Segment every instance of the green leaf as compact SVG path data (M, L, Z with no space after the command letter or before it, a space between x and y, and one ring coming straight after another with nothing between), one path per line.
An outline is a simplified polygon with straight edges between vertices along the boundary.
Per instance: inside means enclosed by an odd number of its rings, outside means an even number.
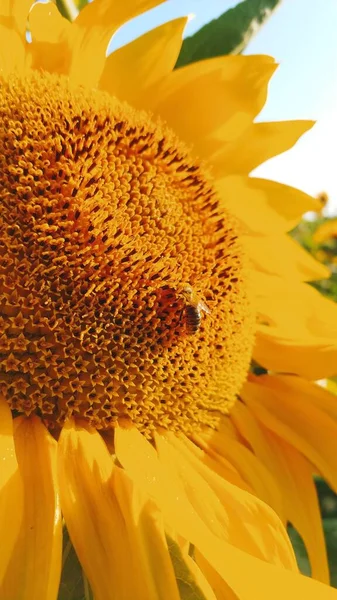
M288 528L288 533L295 553L299 569L304 574L310 576L311 574L311 570L309 561L307 553L305 546L301 537L295 529L291 525Z
M70 540L66 528L64 528L63 535L63 564L61 580L59 589L58 600L93 600L93 596L78 559Z
M328 557L330 573L331 580L331 584L333 587L337 587L337 518L331 518L329 519L324 519L323 524L327 548Z
M66 18L71 21L75 19L80 10L82 10L87 3L88 5L88 0L56 0L56 4L61 14Z
M337 518L328 518L323 520L323 529L326 542L331 582L332 587L337 587ZM301 538L297 532L290 526L287 530L293 546L300 571L306 575L310 575L311 573L310 565L305 547Z
M337 521L337 495L330 487L324 479L316 476L314 479L317 491L320 506L320 510L323 520L326 521L332 519ZM337 552L336 554L336 561L337 559Z
M206 600L206 599L196 582L193 574L189 569L176 542L168 536L166 536L169 551L175 574L177 581L180 596L182 600Z
M237 54L243 51L251 39L257 32L276 7L280 4L281 0L245 0L203 27L192 36L185 39L175 68L180 67L196 61L217 56L229 54Z

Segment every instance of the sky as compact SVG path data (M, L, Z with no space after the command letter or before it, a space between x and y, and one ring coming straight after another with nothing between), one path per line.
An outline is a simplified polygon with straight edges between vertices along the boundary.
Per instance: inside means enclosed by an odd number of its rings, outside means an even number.
M337 214L337 0L284 0L247 46L244 54L271 54L280 65L270 83L268 101L257 120L315 119L316 123L312 130L304 135L293 149L266 162L254 171L254 175L286 183L313 195L326 190L330 199L326 214ZM149 29L178 16L189 14L195 15L186 26L185 35L189 35L237 3L229 0L168 0L164 4L121 29L112 41L112 48L123 44Z

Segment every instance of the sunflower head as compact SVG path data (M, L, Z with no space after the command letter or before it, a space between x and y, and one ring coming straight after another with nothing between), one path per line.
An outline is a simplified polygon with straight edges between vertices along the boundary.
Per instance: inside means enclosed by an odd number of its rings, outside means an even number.
M236 222L220 204L209 174L165 124L107 94L74 85L64 76L27 70L24 75L12 74L2 81L0 147L1 179L1 322L3 328L0 377L2 390L13 411L28 415L36 411L50 427L61 425L71 414L85 419L100 430L116 425L120 417L128 417L148 436L157 427L190 431L201 425L216 425L220 414L228 412L245 377L251 353L253 334L253 313L248 293L247 275Z
M123 23L159 4L161 0L95 0L87 4L72 23L61 17L54 3L12 0L0 3L0 455L0 531L5 542L0 557L0 598L55 598L78 578L75 570L59 579L72 543L87 581L77 596L90 596L89 583L95 599L142 598L177 600L186 596L269 600L273 597L331 598L330 589L300 577L285 526L290 521L305 541L314 578L329 581L313 472L336 484L336 404L330 393L309 381L336 373L336 308L304 282L325 277L327 271L286 235L306 211L319 209L317 201L287 186L248 176L257 165L292 146L312 122L254 122L266 99L267 82L275 67L271 57L231 55L176 68L185 20L176 18L106 56L109 39ZM70 535L62 560L62 532L64 523ZM251 357L255 373L246 377ZM28 22L32 42L25 37Z

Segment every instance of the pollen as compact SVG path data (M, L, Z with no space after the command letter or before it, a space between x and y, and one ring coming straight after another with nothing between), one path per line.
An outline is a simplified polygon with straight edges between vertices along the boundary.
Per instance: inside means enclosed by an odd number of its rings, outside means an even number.
M116 426L119 419L129 419L149 438L158 427L189 433L205 425L216 427L220 415L229 411L246 376L252 350L254 317L247 280L247 271L235 221L221 205L206 169L191 158L190 152L166 125L102 92L73 87L65 77L36 72L20 77L12 74L0 87L0 203L0 389L15 414L39 414L50 429L60 427L69 416L82 419L101 431ZM187 282L195 296L193 311L207 305L209 311L199 311L196 331L189 331L187 317L190 303L180 291Z

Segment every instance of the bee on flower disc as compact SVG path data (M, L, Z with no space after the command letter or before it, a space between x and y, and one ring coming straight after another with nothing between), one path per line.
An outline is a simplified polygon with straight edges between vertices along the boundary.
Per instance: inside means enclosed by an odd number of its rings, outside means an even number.
M189 284L186 284L180 291L181 297L182 295L186 302L184 309L185 320L186 328L188 334L195 334L199 329L201 324L202 312L209 314L211 312L208 306L199 298L197 294Z

